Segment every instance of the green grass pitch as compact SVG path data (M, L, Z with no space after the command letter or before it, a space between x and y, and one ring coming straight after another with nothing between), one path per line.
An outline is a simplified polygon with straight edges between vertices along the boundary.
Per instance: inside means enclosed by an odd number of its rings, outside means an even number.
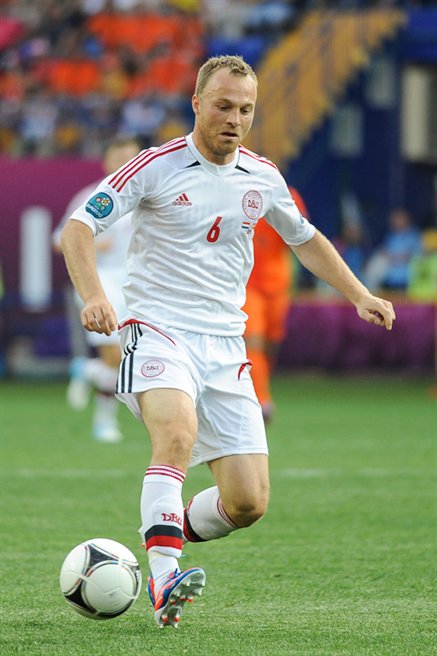
M150 449L143 428L121 407L125 441L116 445L95 444L89 436L91 409L76 414L66 406L64 383L2 383L0 387L2 451L1 456L1 653L52 656L166 656L424 656L435 654L433 575L435 539L435 473L437 406L430 393L431 381L384 378L323 378L298 376L276 378L274 390L278 413L269 430L272 489L269 513L257 525L216 542L187 546L182 567L203 566L208 574L204 596L186 608L179 630L156 628L144 589L135 605L123 617L99 623L79 616L66 604L59 591L59 570L66 553L79 542L92 537L109 537L125 543L139 557L145 579L148 571L139 538L139 496ZM206 466L191 470L184 491L185 499L212 482Z

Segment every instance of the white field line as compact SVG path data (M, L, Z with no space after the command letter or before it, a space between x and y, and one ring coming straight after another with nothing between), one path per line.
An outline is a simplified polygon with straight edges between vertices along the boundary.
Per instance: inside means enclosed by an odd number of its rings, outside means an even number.
M420 476L432 474L435 470L430 468L307 468L286 468L282 469L272 469L271 478L278 477L296 479L334 478L348 476L376 477ZM63 479L75 479L110 478L117 479L132 476L132 472L119 469L59 469L55 470L47 469L20 468L16 469L4 470L1 474L1 478L16 478L29 479L40 478Z
M356 475L364 477L410 476L420 476L434 472L433 468L360 468L356 469L352 468L314 468L310 469L302 468L284 468L286 469L272 470L271 477L278 476L286 478L304 479L319 478L329 478Z
M21 478L25 479L36 478L50 478L73 479L110 478L121 478L131 476L131 472L117 469L104 469L100 470L86 469L59 469L55 470L47 469L29 469L24 469L9 470L2 473L2 478Z

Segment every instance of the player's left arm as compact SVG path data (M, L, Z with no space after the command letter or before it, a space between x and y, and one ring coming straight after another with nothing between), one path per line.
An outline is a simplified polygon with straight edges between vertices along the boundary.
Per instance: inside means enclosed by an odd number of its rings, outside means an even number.
M388 330L392 329L393 322L396 318L393 306L389 301L375 296L358 280L329 240L317 230L309 241L297 246L293 246L293 250L303 266L336 289L355 306L358 314L365 321L384 327Z

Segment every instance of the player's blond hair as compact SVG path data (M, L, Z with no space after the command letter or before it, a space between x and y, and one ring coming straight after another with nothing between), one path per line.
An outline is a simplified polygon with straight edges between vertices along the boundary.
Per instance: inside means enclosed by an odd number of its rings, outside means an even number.
M245 77L249 75L257 85L257 76L252 68L242 57L235 55L224 55L209 58L200 68L198 74L195 89L195 95L200 97L208 81L217 70L224 69L229 69L230 74Z

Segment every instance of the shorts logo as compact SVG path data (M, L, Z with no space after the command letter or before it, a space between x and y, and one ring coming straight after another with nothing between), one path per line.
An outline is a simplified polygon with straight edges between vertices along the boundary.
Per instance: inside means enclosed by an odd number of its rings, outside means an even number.
M113 206L113 200L108 194L104 193L98 193L91 198L87 203L86 207L86 211L96 218L101 219L108 216L112 212Z
M263 202L261 194L257 191L251 190L244 195L242 203L243 209L247 217L252 220L256 220L260 218L262 214Z
M161 361L157 360L149 360L144 363L141 368L141 372L143 376L148 377L155 377L163 373L165 369L164 365Z

